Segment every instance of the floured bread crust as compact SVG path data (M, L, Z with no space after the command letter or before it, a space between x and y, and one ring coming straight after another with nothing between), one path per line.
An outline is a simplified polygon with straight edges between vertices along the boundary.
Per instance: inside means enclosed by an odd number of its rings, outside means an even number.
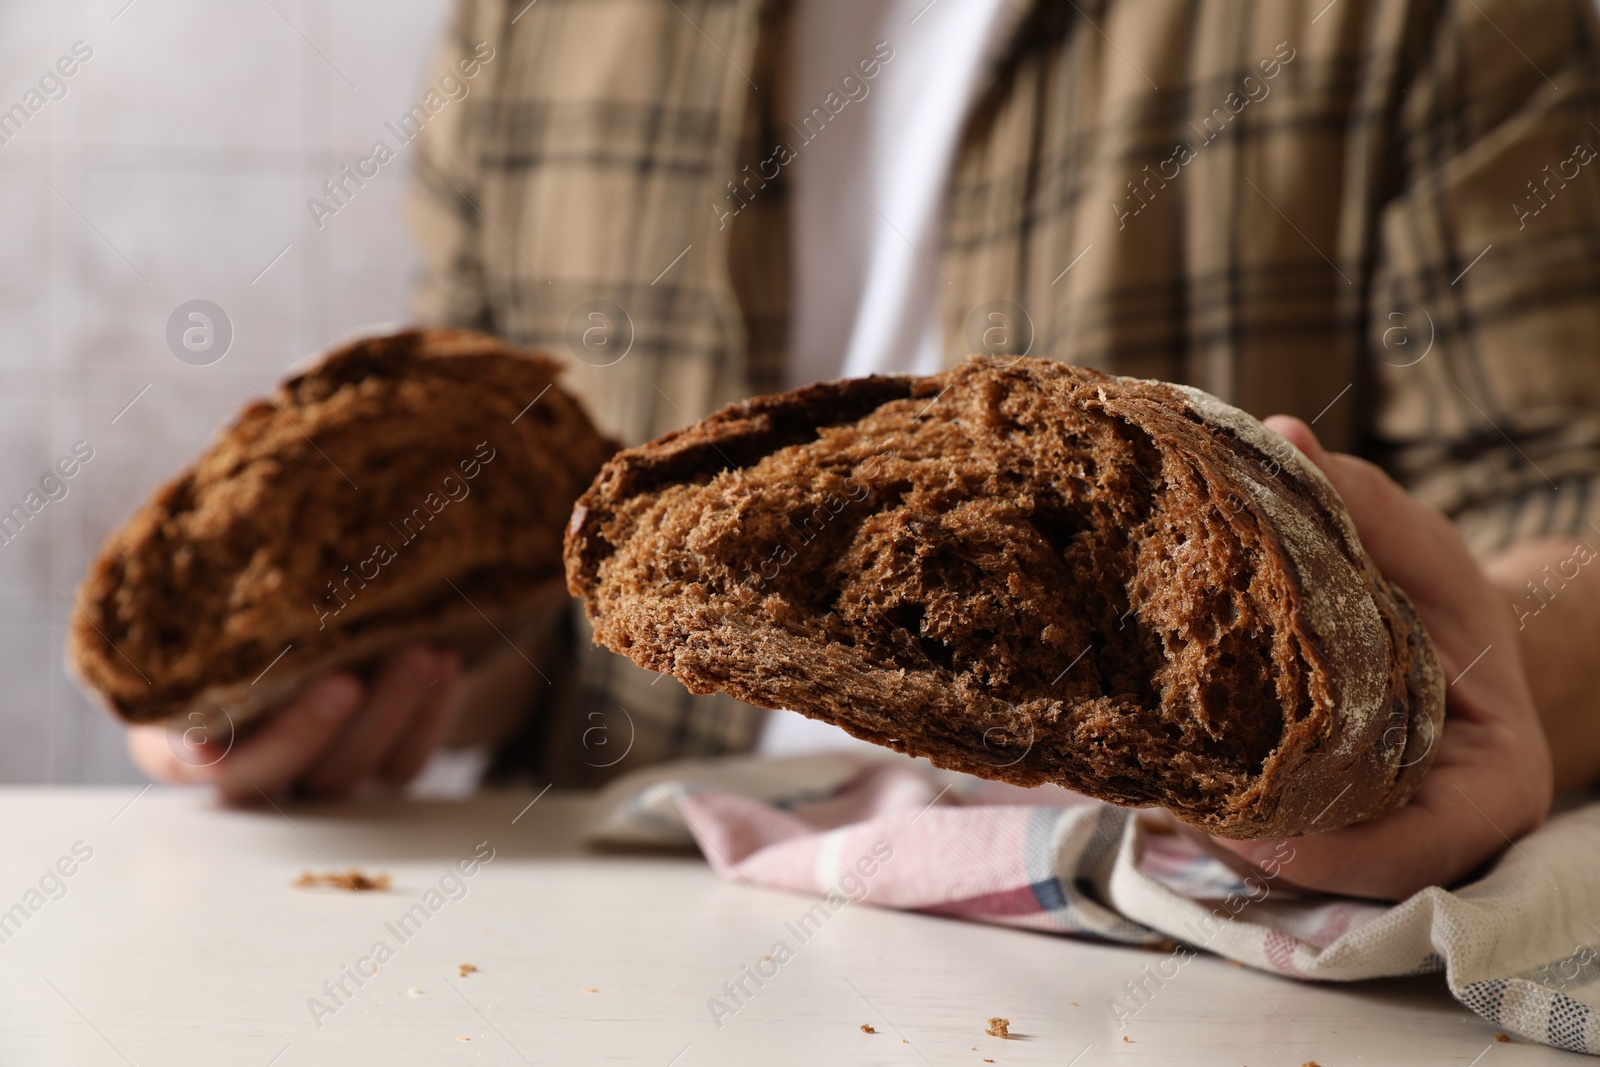
M1201 392L1025 358L1005 366L977 359L939 375L832 382L732 406L693 426L613 457L578 504L566 537L568 588L584 598L599 641L650 669L672 673L694 692L722 691L764 707L788 707L944 766L1025 785L1053 782L1121 805L1165 805L1194 826L1230 838L1289 836L1347 826L1406 802L1426 769L1443 715L1443 686L1432 645L1403 595L1376 572L1330 484L1291 447L1249 416Z
M113 712L132 722L225 714L237 725L334 666L363 667L402 643L422 641L456 645L471 659L501 646L501 636L549 619L562 610L560 539L570 506L616 445L600 436L576 401L555 383L560 365L472 331L416 330L349 343L244 408L210 448L108 538L79 590L68 645L68 665Z

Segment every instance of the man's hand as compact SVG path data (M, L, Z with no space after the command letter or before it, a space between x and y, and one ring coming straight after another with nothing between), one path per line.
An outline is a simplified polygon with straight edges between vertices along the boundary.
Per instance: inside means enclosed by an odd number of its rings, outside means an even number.
M1376 466L1358 458L1324 451L1308 426L1298 420L1277 415L1267 421L1324 472L1343 498L1365 547L1384 575L1402 588L1415 605L1437 649L1447 685L1447 712L1430 771L1407 806L1368 823L1292 840L1293 859L1273 864L1284 880L1304 888L1382 899L1401 899L1429 885L1450 885L1541 823L1548 813L1553 794L1551 754L1525 674L1511 611L1445 515L1413 499ZM1255 864L1272 862L1278 842L1213 840L1220 847Z
M193 743L198 731L180 735L161 725L135 727L129 730L129 749L134 762L149 776L165 782L214 784L224 802L249 802L298 790L319 795L339 795L366 781L377 780L398 788L411 780L449 730L463 703L458 698L461 657L455 652L416 646L401 650L384 663L368 686L350 672L334 672L311 685L260 727L240 737Z

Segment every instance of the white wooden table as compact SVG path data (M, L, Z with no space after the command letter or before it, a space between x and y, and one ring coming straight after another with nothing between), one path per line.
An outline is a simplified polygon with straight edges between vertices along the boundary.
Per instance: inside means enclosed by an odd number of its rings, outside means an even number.
M0 789L0 910L20 903L0 925L0 1064L165 1067L618 1063L683 1067L704 1064L1154 1064L1342 1067L1352 1063L1491 1067L1586 1062L1579 1057L1525 1044L1496 1044L1491 1027L1449 998L1441 978L1312 987L1201 958L1187 966L1121 1031L1106 1004L1153 954L851 904L803 945L785 931L811 901L722 881L693 856L580 854L572 842L587 801L578 795L488 794L463 803L381 801L257 811L218 810L202 792L178 791ZM780 938L795 952L718 1027L706 1002L759 963ZM301 870L351 866L394 876L387 893L292 888ZM494 858L457 882L447 874L482 841ZM991 1015L1011 1020L1009 1041L983 1033ZM426 917L394 925L416 903ZM380 963L371 953L379 941L393 952Z

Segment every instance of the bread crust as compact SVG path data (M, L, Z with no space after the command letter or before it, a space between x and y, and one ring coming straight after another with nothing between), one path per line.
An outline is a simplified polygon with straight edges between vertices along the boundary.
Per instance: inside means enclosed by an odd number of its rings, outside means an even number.
M613 457L576 505L566 536L568 589L584 599L599 642L650 669L674 674L693 692L721 691L763 707L787 707L947 767L1025 785L1053 782L1120 804L1161 804L1211 834L1242 838L1297 836L1359 822L1405 803L1423 777L1443 718L1443 683L1431 642L1403 594L1376 571L1330 483L1277 434L1205 392L1026 358L1003 365L977 358L940 375L835 381L731 406L694 425ZM1019 646L1075 624L1050 610L1053 591L1032 588L1091 541L1104 565L1139 563L1114 581L1080 566L1078 585L1102 585L1082 608L1096 682L1069 676L1073 644L1026 656L1010 647L974 652L1002 603L1029 605L1008 643ZM753 570L785 504L806 508L829 493L850 498L820 535L826 551ZM1092 499L1128 505L1126 538L1103 516L1052 534L1049 508ZM1212 580L1239 578L1246 586L1218 611L1206 607L1207 583L1168 580L1199 557L1190 537L1206 541ZM1271 646L1259 673L1219 672L1215 652L1229 641L1241 657ZM1046 431L1100 437L1092 448L1017 446ZM1121 594L1138 637L1119 636L1104 603ZM955 597L939 586L950 573L984 570ZM879 449L900 450L875 475L861 457ZM919 567L899 562L916 555L946 562ZM1238 683L1219 698L1221 676Z
M408 330L346 343L243 409L196 461L155 492L103 545L78 591L67 647L68 668L105 707L129 722L228 718L238 727L336 666L364 670L390 650L413 641L454 646L471 662L559 614L567 600L561 587L560 536L572 502L617 445L598 434L579 404L556 383L560 364L469 330Z

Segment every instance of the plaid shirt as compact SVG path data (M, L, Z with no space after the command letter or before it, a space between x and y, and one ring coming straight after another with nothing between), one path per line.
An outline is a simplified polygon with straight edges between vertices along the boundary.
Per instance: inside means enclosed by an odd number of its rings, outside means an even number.
M1015 0L1006 8L1005 46L969 111L946 197L943 248L922 250L941 274L946 361L980 348L1019 349L1111 372L1193 383L1259 416L1282 411L1311 420L1327 445L1373 457L1418 497L1450 514L1479 553L1537 534L1600 535L1600 256L1600 28L1591 0ZM802 135L779 117L816 111L785 100L789 8L785 0L461 0L440 69L488 44L496 51L465 97L432 117L421 136L413 217L428 260L416 307L422 321L475 326L568 359L568 378L605 429L635 444L780 383L788 325L787 179L774 150L804 151ZM581 633L559 733L570 740L591 724L632 723L630 762L749 747L761 717L724 697L701 698L588 644ZM545 740L551 760L598 764L593 753Z

